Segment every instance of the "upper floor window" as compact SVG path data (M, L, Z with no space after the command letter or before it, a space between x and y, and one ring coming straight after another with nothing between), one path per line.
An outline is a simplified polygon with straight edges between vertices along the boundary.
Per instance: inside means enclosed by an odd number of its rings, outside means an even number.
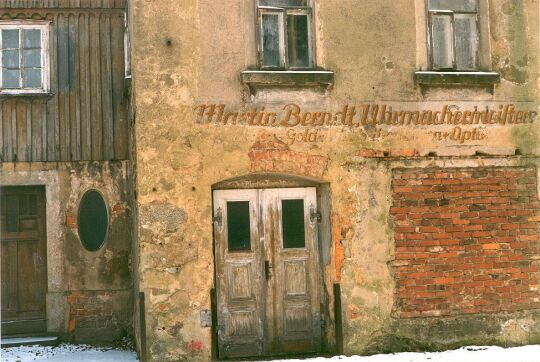
M479 69L479 47L478 0L428 0L431 66L433 70L450 71L474 71Z
M312 8L310 0L258 0L259 46L259 66L264 69L309 69L314 67L313 52L313 27Z
M48 68L49 64L48 53L48 38L49 28L47 23L41 22L0 22L0 93L43 93L48 91L49 87L49 79Z

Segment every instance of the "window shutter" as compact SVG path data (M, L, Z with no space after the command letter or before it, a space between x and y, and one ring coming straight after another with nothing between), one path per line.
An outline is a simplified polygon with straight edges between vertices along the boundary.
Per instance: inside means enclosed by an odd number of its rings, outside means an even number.
M432 49L433 69L453 69L454 50L453 43L452 18L451 14L433 14L431 18L432 24Z
M457 70L466 70L468 71L477 69L478 40L477 21L476 14L455 14L454 18L455 34L456 66Z

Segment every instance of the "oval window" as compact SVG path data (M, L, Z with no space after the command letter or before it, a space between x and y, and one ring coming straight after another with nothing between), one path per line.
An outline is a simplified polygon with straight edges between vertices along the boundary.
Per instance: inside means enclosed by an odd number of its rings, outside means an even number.
M79 205L78 220L78 228L79 236L84 247L90 251L96 251L100 249L105 242L109 225L107 208L104 200L101 194L95 190L88 190L83 196Z

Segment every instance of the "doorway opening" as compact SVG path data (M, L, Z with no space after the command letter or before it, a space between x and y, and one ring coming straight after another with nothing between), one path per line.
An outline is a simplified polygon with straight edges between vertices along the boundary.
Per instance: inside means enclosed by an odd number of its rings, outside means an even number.
M274 355L320 353L323 343L324 314L321 308L325 296L321 262L321 246L319 242L319 222L321 218L315 187L290 187L282 188L213 190L213 196L216 278L217 346L219 358L261 357Z

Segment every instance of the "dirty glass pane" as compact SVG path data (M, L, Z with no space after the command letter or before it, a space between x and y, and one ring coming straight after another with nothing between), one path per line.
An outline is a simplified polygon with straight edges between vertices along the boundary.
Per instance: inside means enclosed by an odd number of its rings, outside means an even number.
M259 0L259 6L263 6L282 7L307 7L308 5L308 0Z
M31 69L25 68L24 71L24 88L37 88L41 87L41 70L39 69Z
M18 232L19 205L19 201L17 195L6 195L6 232Z
M282 216L283 248L305 248L305 234L304 211L304 202L303 198L298 200L282 200Z
M429 10L443 10L462 11L473 12L477 10L477 0L429 0L428 2Z
M476 18L476 15L466 14L456 14L454 18L455 30L456 52L456 60L457 70L477 70L477 59L478 37Z
M24 48L41 48L41 31L38 29L26 29L28 30L24 30Z
M40 49L34 49L32 50L25 50L23 51L23 55L24 67L40 67L41 65L41 53Z
M453 36L452 31L451 16L445 15L432 15L432 35L433 69L453 69Z
M78 231L81 242L86 249L90 251L96 251L101 248L106 238L109 224L108 219L108 211L104 200L100 193L94 190L86 192L80 202L78 216Z
M14 70L2 69L2 88L20 88L19 79L20 81L20 70Z
M287 15L288 54L289 66L297 68L306 68L310 66L309 57L309 48L308 25L308 15Z
M278 67L281 65L280 58L280 53L279 49L280 45L279 28L279 14L262 14L263 58L263 66L273 66Z
M3 49L16 48L14 49L19 48L19 30L13 29L15 30L2 30L2 47Z
M250 218L249 201L237 201L233 202L227 202L227 221L228 243L228 248L229 252L234 251L247 251L251 250L250 229Z
M19 196L19 214L22 215L27 215L28 213L28 196L26 195L23 195Z
M32 194L29 196L28 215L37 215L37 199L36 195Z
M2 53L2 66L8 68L18 68L20 67L19 62L19 50L4 50Z

